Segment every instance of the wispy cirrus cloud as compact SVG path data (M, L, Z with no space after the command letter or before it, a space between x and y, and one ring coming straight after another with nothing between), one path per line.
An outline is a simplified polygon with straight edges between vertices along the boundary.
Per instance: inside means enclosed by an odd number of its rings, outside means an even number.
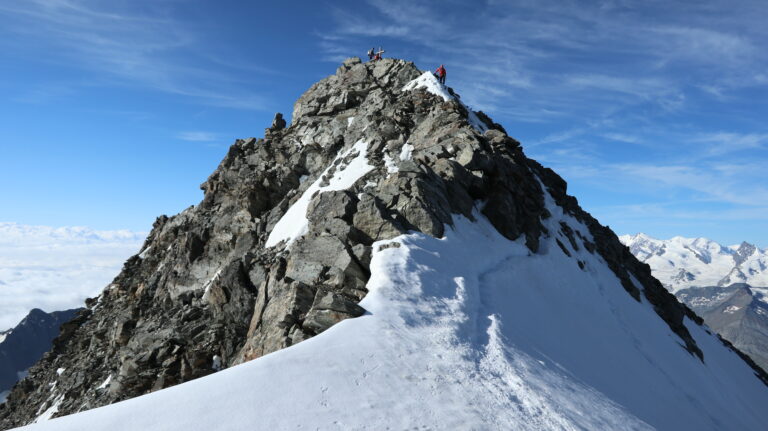
M177 138L185 141L196 142L212 142L217 141L221 139L219 135L215 133L200 131L190 131L186 132L182 132L177 135Z
M747 165L738 166L731 164L724 166L712 163L703 165L666 165L630 164L613 165L614 169L618 174L652 183L663 185L673 190L682 189L697 193L701 197L715 201L748 206L768 206L768 187L763 183L755 183L753 180L758 172L754 171L755 166Z
M0 42L8 51L17 49L14 41L21 38L28 44L38 43L59 48L40 60L98 72L101 85L112 85L116 82L140 86L193 99L205 105L243 109L259 109L266 102L262 97L249 91L243 83L236 80L229 69L243 66L227 64L203 49L199 36L166 11L166 2L143 3L141 7L131 7L129 3L96 2L85 0L30 0L0 4L0 19L3 23L3 32L11 36ZM45 89L31 89L17 98L32 100ZM261 67L255 72L262 73L269 72ZM91 81L90 86L100 84Z
M717 156L733 152L744 150L768 148L768 133L746 133L726 132L722 132L706 133L693 137L692 142L704 144L706 149L705 154L708 156Z
M616 208L620 201L623 210L603 212L615 222L628 219L627 208L635 208L633 221L663 225L666 213L671 221L700 215L701 227L718 228L702 218L720 213L718 220L743 220L755 224L761 209L768 207L768 179L766 146L768 105L760 102L768 92L768 52L760 48L768 37L768 27L764 23L768 7L759 0L741 0L734 3L723 0L689 3L653 1L638 3L616 1L584 2L557 1L513 2L498 0L470 4L432 1L368 0L365 14L381 26L397 26L398 32L381 37L404 52L392 54L415 60L420 65L447 64L449 81L472 107L485 110L522 141L527 154L550 166L566 178L595 208ZM347 20L338 19L333 34L339 44L353 36L367 37ZM700 232L715 238L716 232Z
M748 38L737 33L724 30L690 27L682 25L652 27L650 32L657 33L659 37L650 39L656 43L663 43L664 53L664 58L669 61L683 62L690 61L716 65L719 69L725 67L733 67L737 64L748 64L754 55L759 54L757 46Z
M663 112L682 109L690 99L691 84L713 96L727 96L733 89L756 84L768 61L767 53L757 48L766 33L759 17L760 1L744 1L736 8L721 0L685 6L658 2L630 5L620 2L562 2L558 1L518 2L493 1L468 5L431 1L415 3L398 0L368 0L367 7L374 12L345 11L336 15L336 37L381 36L408 44L407 53L423 64L449 63L451 80L461 87L465 100L511 116L521 112L565 112L572 117L603 115L619 106L657 105ZM515 103L528 108L504 110L503 106ZM519 115L518 120L527 121L526 115ZM391 29L371 33L371 29Z

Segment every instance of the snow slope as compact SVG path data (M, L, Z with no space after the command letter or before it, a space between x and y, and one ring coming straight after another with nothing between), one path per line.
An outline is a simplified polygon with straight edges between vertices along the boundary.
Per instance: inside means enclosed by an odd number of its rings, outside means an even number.
M581 248L569 259L552 238L542 238L540 253L531 254L521 241L508 241L479 214L475 223L458 216L442 240L415 233L375 244L367 295L361 303L369 312L360 318L346 320L307 341L213 375L124 402L26 427L30 430L193 430L316 429L363 430L402 429L498 429L502 430L583 429L720 429L763 430L768 422L768 389L739 357L696 324L685 322L704 353L704 363L689 354L648 303L639 303L630 297L601 259ZM544 221L550 232L558 232L561 220L590 239L589 231L546 198L552 217ZM581 271L576 258L587 263Z
M649 264L653 270L653 274L673 293L681 289L696 286L725 286L735 283L747 283L753 286L768 286L768 252L747 243L731 246L724 246L705 238L689 238L677 237L667 240L659 240L641 233L634 235L624 235L619 237L638 259Z

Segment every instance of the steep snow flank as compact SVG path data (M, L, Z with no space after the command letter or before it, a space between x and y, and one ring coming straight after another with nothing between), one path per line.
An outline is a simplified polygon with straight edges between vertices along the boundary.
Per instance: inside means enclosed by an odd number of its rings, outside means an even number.
M289 244L306 233L308 229L308 221L306 217L306 213L309 203L316 192L342 190L349 188L360 178L374 168L369 164L366 155L367 143L361 140L339 156L334 161L286 212L274 227L267 240L266 247L272 247L284 240ZM336 168L326 186L322 184L323 178L328 175L332 168ZM358 153L347 165L343 160L355 152Z
M430 93L442 97L444 101L455 100L459 102L468 112L468 121L475 129L482 133L489 129L476 115L476 114L459 99L455 97L449 92L447 87L439 82L432 72L427 71L417 78L411 81L403 87L402 91L409 91L419 88L423 88Z
M359 429L513 429L518 430L637 429L762 430L768 422L768 390L741 359L695 323L685 322L704 354L704 364L684 350L679 339L645 302L639 303L629 296L602 259L581 248L569 259L556 243L556 237L542 238L541 253L531 254L522 241L507 241L478 213L475 224L459 216L442 240L416 233L375 244L367 295L361 303L369 312L360 318L345 320L316 337L286 349L200 379L134 399L28 427L32 430L148 430ZM552 216L543 222L554 236L563 222L587 236L589 231L546 198ZM586 263L583 271L575 259Z
M768 252L745 243L727 247L705 238L693 238L675 237L668 240L659 240L641 233L634 235L624 235L619 237L622 242L629 247L631 252L642 261L650 264L654 275L673 293L692 286L725 286L735 283L747 283L753 286L768 286Z

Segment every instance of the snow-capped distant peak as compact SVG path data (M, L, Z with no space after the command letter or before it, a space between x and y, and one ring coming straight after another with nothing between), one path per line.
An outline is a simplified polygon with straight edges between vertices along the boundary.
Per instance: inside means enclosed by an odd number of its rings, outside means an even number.
M768 251L762 250L747 242L731 246L725 246L704 237L692 238L677 236L667 240L657 239L642 233L632 235L623 235L618 237L638 259L649 264L655 276L673 293L684 288L696 286L725 286L735 283L747 283L754 286L768 286Z

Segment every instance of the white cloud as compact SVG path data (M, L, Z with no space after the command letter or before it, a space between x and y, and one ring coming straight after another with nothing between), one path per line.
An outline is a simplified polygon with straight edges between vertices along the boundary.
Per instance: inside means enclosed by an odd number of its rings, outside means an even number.
M619 205L600 207L601 215L609 215L613 218L625 221L630 220L644 220L653 219L666 221L671 220L684 221L688 223L697 221L716 222L733 222L749 220L759 221L763 220L768 212L768 206L761 207L715 210L690 209L680 208L686 203L655 202L649 203L626 205Z
M705 154L708 156L716 156L737 151L760 148L768 146L768 133L745 133L723 132L717 132L715 133L707 133L698 135L691 139L691 142L707 144Z
M697 28L685 26L666 26L653 28L652 31L659 33L665 49L661 52L668 56L670 60L682 61L689 59L706 63L730 63L737 62L741 63L748 62L757 49L751 41L745 37L727 32L704 28Z
M610 140L632 144L636 144L642 142L642 140L636 136L634 136L622 133L604 133L602 136Z
M96 231L81 227L63 227L33 226L0 222L0 330L14 326L33 308L37 307L49 312L83 306L84 298L95 296L118 274L125 260L139 250L146 234L124 230L110 231Z
M186 141L197 142L211 142L219 140L218 135L214 133L199 131L191 131L187 132L178 133L177 137L182 140Z
M598 74L591 74L587 75L578 75L566 77L565 81L566 85L571 86L577 89L594 89L619 93L630 95L637 96L643 99L647 99L660 96L670 92L669 83L657 78L652 78L640 79L629 77L621 77Z
M747 164L738 165L734 164L705 163L692 165L627 164L605 163L595 167L604 181L613 178L612 186L621 187L632 183L637 190L648 190L659 196L674 194L688 194L690 198L709 201L713 203L731 204L745 207L768 206L768 187L759 179L765 176L762 169L755 170L755 166Z

